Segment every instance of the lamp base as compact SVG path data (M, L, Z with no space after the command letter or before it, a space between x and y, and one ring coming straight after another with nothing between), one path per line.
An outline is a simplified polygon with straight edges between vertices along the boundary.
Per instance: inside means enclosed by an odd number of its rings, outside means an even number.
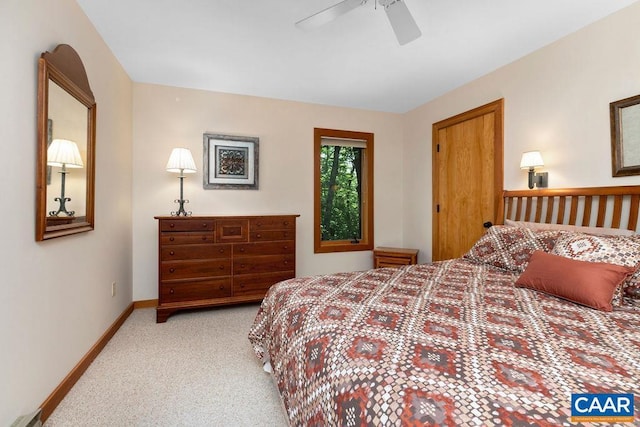
M171 212L171 216L191 216L192 212L191 211L187 211L183 208L185 203L189 203L189 200L179 199L175 199L174 202L179 204L179 207L178 211L173 211Z
M71 201L71 198L66 197L62 198L61 197L57 197L53 200L60 203L60 205L57 211L50 211L49 214L50 217L58 217L60 213L61 214L65 214L68 217L74 217L75 213L75 211L68 211L65 206L66 202Z
M54 198L54 201L59 202L59 208L55 211L50 211L49 214L50 217L57 217L61 213L65 214L69 217L73 217L75 215L75 211L68 211L66 208L66 202L71 201L71 198L65 196L65 187L66 175L67 173L65 164L63 164L62 169L59 173L61 174L61 193L60 197Z
M183 183L184 175L182 169L180 175L178 176L180 184L180 199L174 200L174 203L179 203L179 209L175 212L171 212L171 216L191 216L192 212L184 210L184 204L190 201L183 198Z

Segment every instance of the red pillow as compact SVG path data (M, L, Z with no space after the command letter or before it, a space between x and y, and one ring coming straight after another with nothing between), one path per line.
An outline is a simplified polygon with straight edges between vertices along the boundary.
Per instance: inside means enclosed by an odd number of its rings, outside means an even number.
M516 286L537 290L552 295L583 305L603 311L612 311L612 300L615 290L628 276L634 272L634 268L607 263L582 261L572 259L539 251L534 251L525 270L516 281Z

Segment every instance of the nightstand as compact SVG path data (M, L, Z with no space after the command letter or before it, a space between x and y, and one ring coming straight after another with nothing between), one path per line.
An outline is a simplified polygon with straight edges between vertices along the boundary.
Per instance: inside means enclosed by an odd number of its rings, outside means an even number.
M397 267L407 265L412 265L417 263L417 255L420 250L414 249L383 247L374 248L373 255L374 253L374 268Z

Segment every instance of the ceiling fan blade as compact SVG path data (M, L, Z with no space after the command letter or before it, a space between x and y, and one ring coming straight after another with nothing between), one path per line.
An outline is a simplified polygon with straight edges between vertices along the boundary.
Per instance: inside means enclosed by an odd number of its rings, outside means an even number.
M402 0L395 0L385 7L385 11L399 43L400 45L404 45L420 37L422 34L414 19L406 5Z
M327 23L365 3L368 0L343 0L343 1L327 8L317 13L295 23L299 28L308 29L316 28Z

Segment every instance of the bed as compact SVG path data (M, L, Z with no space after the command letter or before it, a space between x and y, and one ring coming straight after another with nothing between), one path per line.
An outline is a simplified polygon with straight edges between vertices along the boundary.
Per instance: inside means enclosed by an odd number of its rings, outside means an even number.
M264 299L248 335L257 357L271 370L291 425L320 426L409 425L485 426L494 425L571 425L571 393L634 393L636 422L640 421L640 314L632 291L640 279L640 238L636 234L640 186L505 192L497 221L463 258L420 265L290 279L273 286Z

